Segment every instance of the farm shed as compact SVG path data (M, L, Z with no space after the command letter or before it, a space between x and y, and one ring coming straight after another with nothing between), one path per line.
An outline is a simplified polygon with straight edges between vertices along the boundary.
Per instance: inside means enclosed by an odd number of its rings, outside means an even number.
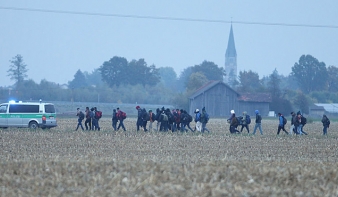
M254 115L254 111L258 108L263 116L267 116L269 111L269 104L272 100L268 94L242 94L242 95L234 90L228 85L221 81L211 81L206 84L194 92L189 98L189 113L193 114L195 109L197 108L201 110L204 106L211 117L229 117L231 109L235 110L236 115L241 115L243 111L247 111L249 115Z
M314 105L309 107L309 115L318 115L322 116L324 113L335 114L335 115L338 114L338 103L314 103Z

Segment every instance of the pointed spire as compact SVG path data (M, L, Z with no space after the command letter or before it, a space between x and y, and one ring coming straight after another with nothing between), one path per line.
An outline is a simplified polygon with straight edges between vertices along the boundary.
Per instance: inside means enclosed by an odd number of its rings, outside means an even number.
M236 51L234 38L232 25L231 23L231 27L229 36L228 45L227 47L225 56L228 57L236 57L237 55Z

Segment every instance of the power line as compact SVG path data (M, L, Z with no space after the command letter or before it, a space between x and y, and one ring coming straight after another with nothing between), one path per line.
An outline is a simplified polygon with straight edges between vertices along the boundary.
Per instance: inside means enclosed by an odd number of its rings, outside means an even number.
M86 12L69 11L59 10L38 9L32 8L28 8L8 7L0 6L0 9L3 10L21 11L36 12L48 13L65 14L79 15L92 16L110 17L129 18L146 19L159 20L182 21L190 22L194 22L217 23L229 23L249 25L256 25L275 26L279 26L300 27L323 28L338 28L338 26L334 25L320 25L302 24L280 23L255 22L243 21L229 21L225 20L207 19L186 18L172 17L151 16L135 15L113 14Z

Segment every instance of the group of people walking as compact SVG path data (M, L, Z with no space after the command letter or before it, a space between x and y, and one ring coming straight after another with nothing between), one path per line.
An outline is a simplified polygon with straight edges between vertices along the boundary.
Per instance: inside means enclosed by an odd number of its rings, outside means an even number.
M194 132L196 130L204 132L204 130L208 130L205 128L203 131L197 127L194 129L191 128L190 124L193 120L193 118L186 110L182 109L176 109L170 110L169 108L165 109L164 107L160 108L157 108L155 113L152 112L152 110L147 111L145 108L141 108L140 106L136 106L137 114L137 118L136 127L138 132L141 128L145 131L169 131L169 130L173 132L178 131L185 132L190 131ZM200 119L196 120L195 116L195 122L200 122ZM148 121L149 123L149 127L147 127ZM197 117L197 113L195 112L195 113ZM155 123L156 120L156 125Z
M244 128L246 129L248 134L250 133L249 126L250 123L251 125L251 119L250 114L249 116L245 110L242 114L242 116L236 117L235 111L231 109L230 114L231 114L227 121L230 125L229 129L231 134L242 133ZM262 118L259 112L259 110L255 110L255 114L256 116L254 130L252 134L255 135L257 129L261 130L260 131L260 134L263 135L263 132L261 124ZM242 128L239 130L237 129L239 125Z
M97 108L96 107L92 107L90 110L87 106L84 114L80 109L81 108L77 108L77 111L76 116L78 116L78 123L76 129L77 131L80 126L83 131L84 129L82 122L85 118L85 126L86 130L100 130L99 121L99 120L102 116L102 112L97 110Z
M206 132L210 132L207 126L209 119L209 115L206 111L205 107L203 107L201 113L199 109L195 109L194 114L194 119L185 109L174 109L172 110L163 108L157 108L155 113L151 111L136 105L137 115L136 128L138 132L141 129L145 131L173 131L171 132L180 131L185 132L190 131L195 132L196 130L203 133ZM308 135L303 129L307 121L300 111L296 113L291 111L291 123L290 132L286 131L285 126L288 120L280 113L278 113L278 123L277 136L282 131L289 135L291 134L302 135ZM96 107L91 108L87 107L84 114L78 107L77 109L78 123L76 129L77 131L80 126L83 131L82 121L85 119L85 130L100 130L99 121L102 116L102 112L98 111ZM231 134L242 133L245 128L248 134L250 133L249 126L251 122L251 118L245 110L240 117L236 117L235 110L231 110L230 113L231 114L227 121L230 125L229 130ZM124 121L126 118L126 113L117 108L113 109L112 120L112 126L115 132L121 128L125 131ZM258 128L261 135L263 135L262 124L262 117L259 112L259 110L255 110L255 123L254 130L252 134L255 135ZM330 121L326 115L323 116L321 121L323 125L323 135L327 135L327 131L330 125ZM190 123L194 120L195 125L194 129L191 128ZM242 128L239 130L239 125Z

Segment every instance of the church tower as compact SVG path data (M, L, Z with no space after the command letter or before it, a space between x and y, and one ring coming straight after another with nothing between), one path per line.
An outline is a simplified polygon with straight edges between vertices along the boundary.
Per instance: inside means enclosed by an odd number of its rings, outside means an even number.
M234 83L237 79L237 55L235 45L234 37L233 33L232 24L231 25L230 33L229 37L228 44L225 55L225 69L226 75L224 79L224 82L230 86L233 87Z

